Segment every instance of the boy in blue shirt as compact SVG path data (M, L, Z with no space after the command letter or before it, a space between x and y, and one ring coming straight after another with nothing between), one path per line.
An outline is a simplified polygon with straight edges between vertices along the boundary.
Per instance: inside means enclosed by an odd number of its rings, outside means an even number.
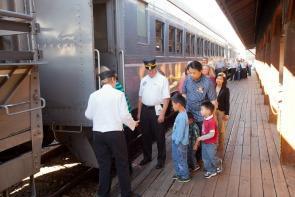
M171 98L174 111L177 111L178 113L174 123L172 137L172 157L175 170L175 172L176 172L172 179L176 179L180 182L187 182L191 181L188 168L187 157L187 152L189 141L189 130L188 117L185 108L186 104L185 99L181 94L176 94Z

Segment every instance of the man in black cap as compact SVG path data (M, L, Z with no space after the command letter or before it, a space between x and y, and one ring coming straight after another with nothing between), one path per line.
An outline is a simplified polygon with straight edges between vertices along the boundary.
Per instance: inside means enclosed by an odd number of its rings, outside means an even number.
M152 58L145 58L143 61L148 74L141 80L139 93L138 108L138 113L137 117L141 123L143 143L143 154L144 158L140 163L140 165L144 165L150 162L152 158L152 144L153 137L154 135L157 143L158 153L158 162L156 166L157 169L163 168L165 163L166 155L165 132L163 123L164 123L165 114L168 107L170 95L169 84L167 78L160 74L156 68L157 67L155 58L151 57Z
M99 74L103 87L90 95L87 108L85 114L86 117L93 122L93 132L94 146L100 170L99 177L99 190L97 194L99 196L106 197L110 196L111 176L111 171L112 155L115 159L115 160L121 191L121 196L126 197L139 196L131 192L131 182L129 174L128 154L126 142L123 130L123 124L127 126L133 131L138 124L138 121L134 121L128 110L126 99L124 93L114 88L116 83L116 75L114 71L106 71Z

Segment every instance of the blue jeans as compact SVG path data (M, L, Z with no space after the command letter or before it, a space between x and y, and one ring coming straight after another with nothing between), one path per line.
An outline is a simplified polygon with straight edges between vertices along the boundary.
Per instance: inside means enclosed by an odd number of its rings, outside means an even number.
M202 157L204 165L205 170L208 172L209 172L213 173L217 171L218 164L218 160L216 156L217 145L215 144L208 144L202 143Z
M187 151L188 145L184 145L180 143L178 144L176 144L173 140L172 142L172 157L174 166L176 173L177 176L184 179L189 178L189 173L187 161Z

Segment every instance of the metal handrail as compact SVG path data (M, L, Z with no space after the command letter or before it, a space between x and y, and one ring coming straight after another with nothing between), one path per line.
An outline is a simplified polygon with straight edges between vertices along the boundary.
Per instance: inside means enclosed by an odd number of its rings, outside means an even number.
M98 49L94 49L94 51L97 55L97 68L98 70L97 71L99 75L101 71L100 58L100 53ZM101 88L101 84L100 77L98 77L98 84L99 88Z
M1 105L0 104L0 108L4 108L6 112L6 114L10 116L19 114L28 112L41 109L45 108L46 104L46 102L44 98L40 98L41 104L42 102L41 106L33 108L20 111L16 112L11 112L10 113L9 108L30 103L30 101L25 101L13 104Z
M80 128L80 130L75 131L71 130L57 129L55 129L55 126L53 122L51 126L53 132L56 133L56 132L67 133L77 133L78 134L83 132L83 126L81 123Z
M125 57L124 50L120 50L120 52L119 52L121 55L122 71L122 83L125 91L126 88L125 83L125 59L124 55Z
M10 78L9 74L1 74L0 77L4 77L8 79Z
M5 17L10 17L15 18L22 19L26 20L31 21L35 18L34 17L30 15L20 13L12 11L11 11L0 9L0 16Z

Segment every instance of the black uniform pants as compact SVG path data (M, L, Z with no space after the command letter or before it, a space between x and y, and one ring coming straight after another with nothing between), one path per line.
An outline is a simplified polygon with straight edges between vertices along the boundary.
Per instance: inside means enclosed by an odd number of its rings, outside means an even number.
M100 132L94 131L93 138L95 151L99 166L99 188L98 195L102 197L110 197L111 177L112 156L113 158L114 156L120 186L121 190L121 197L131 197L131 183L129 173L128 155L126 142L125 137L123 131Z
M143 151L144 159L147 160L151 160L152 158L152 147L153 139L155 139L157 143L158 153L158 163L164 164L165 163L166 155L165 131L163 123L158 123L158 116L157 116L155 111L155 107L150 107L143 105L141 113L141 119L140 121L142 133L143 147Z
M230 72L231 70L230 80L234 80L234 77L236 72L236 68L231 68Z

